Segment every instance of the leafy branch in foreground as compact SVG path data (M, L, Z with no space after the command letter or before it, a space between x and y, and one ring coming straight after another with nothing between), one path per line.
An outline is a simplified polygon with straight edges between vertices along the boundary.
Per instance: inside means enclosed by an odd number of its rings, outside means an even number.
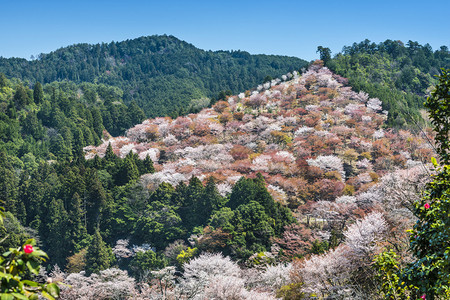
M448 216L450 209L450 167L449 163L450 155L450 143L448 139L450 128L450 112L449 108L450 100L450 70L442 70L442 74L439 78L439 82L435 89L425 103L436 132L437 150L440 157L441 166L438 166L437 160L433 157L432 162L436 169L436 175L433 175L433 180L428 184L421 201L415 202L415 215L419 218L411 232L410 247L416 260L405 270L404 277L405 282L416 285L420 290L420 295L430 300L450 297L450 220Z
M45 284L41 284L31 280L29 280L32 274L37 275L39 272L41 262L45 262L45 258L48 258L46 253L35 246L35 241L31 239L26 241L22 247L15 248L11 248L0 257L0 297L2 300L25 299L38 299L40 294L46 298L51 300L59 297L59 288L55 283Z

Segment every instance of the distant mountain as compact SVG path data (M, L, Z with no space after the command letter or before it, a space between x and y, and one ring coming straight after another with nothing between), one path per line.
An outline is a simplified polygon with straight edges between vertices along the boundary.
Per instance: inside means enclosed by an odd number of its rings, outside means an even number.
M55 81L69 80L78 83L84 82L101 83L121 88L124 92L125 104L135 100L148 116L176 115L195 110L199 101L192 101L207 97L212 98L217 96L219 92L229 90L228 94L241 92L253 88L267 77L276 77L291 71L301 69L307 65L307 61L294 57L267 55L252 55L243 51L205 51L172 36L163 35L142 37L130 40L92 45L88 44L78 44L56 50L48 54L40 54L36 60L29 61L21 58L0 58L0 71L9 77L14 77L29 81L32 84L36 82L49 83ZM204 105L206 101L200 101Z

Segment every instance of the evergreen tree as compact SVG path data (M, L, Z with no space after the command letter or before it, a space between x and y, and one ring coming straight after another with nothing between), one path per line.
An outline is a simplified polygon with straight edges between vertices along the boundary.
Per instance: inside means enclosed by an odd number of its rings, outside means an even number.
M116 179L115 181L117 185L123 185L128 183L139 178L139 171L137 167L132 153L131 152L120 162L118 171L116 174Z
M64 207L62 200L58 199L58 200L53 199L49 204L46 210L46 217L45 222L42 223L44 228L40 231L43 239L47 246L48 252L51 258L52 262L56 263L59 265L65 265L66 258L70 253L70 247L68 247L69 235L69 231L68 214Z
M14 96L14 101L16 105L18 108L22 108L30 102L26 89L21 83L17 88L15 93Z
M7 80L6 76L2 73L0 73L0 88L7 87L8 80Z
M86 184L88 192L86 202L86 209L87 229L88 233L93 233L95 228L97 228L100 223L100 219L102 211L107 205L107 196L105 191L101 183L98 178L97 172L91 171L86 178Z
M111 267L115 260L112 251L110 247L106 245L101 236L97 228L94 233L92 241L87 250L86 259L86 274L89 275L93 273L98 273L101 271Z
M254 198L253 180L249 178L243 177L241 177L236 183L233 187L229 202L228 201L227 206L234 210L235 209L240 205L242 204L246 204L253 200Z
M200 219L200 224L205 225L207 221L213 212L221 208L223 203L223 198L220 194L216 186L214 177L209 177L207 181L206 185L204 189L204 194L202 198L202 202L200 206L198 211Z
M92 127L94 131L100 139L103 135L103 131L104 129L102 117L100 112L98 108L94 106L91 110L92 118Z
M59 159L63 161L65 160L68 161L71 159L72 155L71 145L68 145L61 134L57 134L56 136L52 138L51 143L51 152Z
M74 193L72 198L69 204L68 213L69 211L68 224L69 230L68 234L69 244L71 246L67 247L72 251L74 251L78 244L81 239L83 239L86 235L85 219L86 215L83 209L82 204L82 200L78 193Z
M145 115L143 111L137 104L135 100L132 100L130 104L128 106L127 112L130 119L132 125L138 124L142 122L145 118Z
M151 195L149 201L150 203L155 202L159 202L162 204L167 205L171 205L172 203L172 198L176 192L172 185L170 183L164 182L159 185L159 186Z
M183 205L180 209L180 215L186 227L190 229L201 224L200 220L201 220L200 212L203 203L204 187L201 181L197 177L193 176L190 180L188 185L182 196L184 201Z
M33 93L33 97L34 101L36 104L40 104L43 102L44 98L44 94L41 83L39 82L37 82L34 87Z
M6 115L11 119L16 119L17 117L17 113L15 105L13 101L11 100L10 100L6 109Z
M22 121L21 126L22 124L22 134L25 135L31 135L34 139L38 140L44 137L44 129L41 124L36 115L36 113L32 112L31 112L27 114L26 118Z
M154 167L153 162L149 155L147 153L147 155L143 161L138 165L139 171L139 172L141 175L155 172L155 168Z
M107 150L106 148L104 159L107 163L111 162L115 162L117 160L117 156L114 153L112 148L111 143L108 143Z
M331 59L331 50L329 48L321 46L318 46L316 53L319 52L320 54L320 58L323 62L326 67L328 63Z
M10 163L10 161L7 156L4 152L0 152L0 200L5 201L5 209L15 215L17 214L18 205L17 200L17 185L18 185L16 176L13 167Z

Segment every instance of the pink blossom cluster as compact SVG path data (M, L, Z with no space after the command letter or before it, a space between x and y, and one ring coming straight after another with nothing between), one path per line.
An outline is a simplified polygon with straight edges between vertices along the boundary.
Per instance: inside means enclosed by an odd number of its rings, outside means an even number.
M271 189L272 195L284 203L297 203L302 187L293 187L293 182L303 182L312 191L319 189L319 197L328 191L339 197L343 191L333 180L339 180L354 187L358 191L373 183L368 173L375 172L381 177L390 168L407 168L429 159L432 150L425 141L431 136L417 136L405 130L397 132L379 129L387 117L381 111L382 102L363 92L356 93L346 85L346 80L317 64L315 64L301 76L296 71L260 86L255 90L228 97L227 101L220 101L210 108L205 108L201 112L173 119L169 117L150 119L129 129L125 137L111 137L98 146L85 147L86 158L91 159L96 155L102 158L110 143L114 153L122 158L132 151L144 160L147 155L153 160L157 173L142 176L142 183L150 189L165 181L176 184L196 176L205 180L210 176L214 176L222 186L222 193L227 194L235 181L230 177L253 176L260 171L269 184L283 190ZM350 149L356 150L356 157L349 161L344 154ZM166 160L159 165L160 156L164 150ZM340 178L336 178L333 172L337 172ZM327 190L334 186L337 191Z

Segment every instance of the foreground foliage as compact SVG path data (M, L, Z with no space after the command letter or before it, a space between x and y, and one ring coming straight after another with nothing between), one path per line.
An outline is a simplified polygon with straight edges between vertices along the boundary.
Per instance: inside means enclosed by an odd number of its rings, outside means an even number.
M436 173L425 190L423 199L415 204L415 214L419 219L411 232L411 247L416 261L405 270L405 280L417 286L427 299L433 299L441 297L450 298L450 266L449 262L450 250L450 222L448 215L450 208L450 171L449 144L448 140L450 129L449 125L450 83L450 70L443 70L443 74L439 78L439 83L425 104L428 109L436 132L437 150L441 164L440 168L435 158L432 162L436 168Z
M25 299L38 299L38 293L46 298L51 300L59 296L59 286L53 283L48 284L44 284L29 280L32 274L36 275L39 274L40 265L47 257L46 253L35 246L35 241L30 239L26 241L22 247L16 248L11 248L0 256L0 296L2 300ZM0 224L3 224L4 213L3 212L3 207L0 207Z

